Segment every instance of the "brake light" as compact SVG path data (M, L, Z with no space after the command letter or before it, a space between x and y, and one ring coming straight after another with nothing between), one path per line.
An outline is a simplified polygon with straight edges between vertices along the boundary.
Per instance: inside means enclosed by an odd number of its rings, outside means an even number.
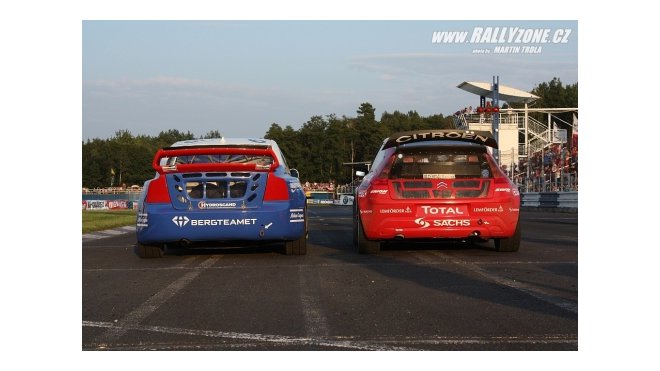
M285 180L277 176L273 173L269 173L264 196L264 201L289 201L289 188Z
M146 202L151 203L170 203L171 201L167 187L165 176L161 175L159 177L153 180L149 183L147 196L146 197Z
M388 179L386 178L376 178L370 183L374 186L387 186L388 184Z

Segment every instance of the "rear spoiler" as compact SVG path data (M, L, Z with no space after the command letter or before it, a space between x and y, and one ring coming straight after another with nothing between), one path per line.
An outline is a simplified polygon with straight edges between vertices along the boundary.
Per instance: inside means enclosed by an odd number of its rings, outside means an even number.
M497 149L498 145L492 134L488 131L454 130L419 130L415 131L402 132L394 134L385 140L383 144L383 149L409 143L439 140L448 140L470 142L488 146Z
M220 147L197 146L193 147L170 147L159 150L156 154L152 163L152 167L159 173L172 172L182 172L235 171L274 171L279 165L278 159L272 152L269 147L262 146L258 147L236 147L228 146ZM172 157L198 155L224 155L228 155L232 154L255 155L262 156L266 155L272 157L273 161L270 165L261 165L253 163L248 164L236 163L210 163L188 164L178 164L166 166L160 166L160 160L166 157Z

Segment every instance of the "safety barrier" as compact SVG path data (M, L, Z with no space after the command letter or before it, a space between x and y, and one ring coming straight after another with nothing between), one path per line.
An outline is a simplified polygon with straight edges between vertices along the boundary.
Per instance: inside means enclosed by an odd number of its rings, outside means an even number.
M535 209L547 211L576 212L578 211L578 192L526 192L521 194L521 207L527 209Z

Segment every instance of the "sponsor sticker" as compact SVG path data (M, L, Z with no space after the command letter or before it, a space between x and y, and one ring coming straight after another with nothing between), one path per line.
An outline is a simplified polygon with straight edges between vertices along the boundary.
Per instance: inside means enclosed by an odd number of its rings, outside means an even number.
M370 191L370 194L377 194L384 195L388 193L388 190L384 189L386 190L379 189L375 189Z
M186 216L176 216L172 218L172 222L179 227L183 227L189 225L192 227L209 226L226 226L249 225L255 225L257 220L256 218L228 219L191 219Z
M416 215L421 217L428 216L446 216L451 217L455 216L468 215L468 210L467 205L438 206L420 205L422 206L418 206L417 213Z
M248 225L255 225L257 220L256 218L245 218L241 219L194 219L190 220L190 226L225 226Z
M473 212L482 213L500 213L504 211L503 207L501 205L498 207L493 206L491 207L477 207L473 208Z
M423 218L418 218L414 220L415 224L419 225L422 230L431 226L438 227L468 227L471 225L471 221L468 219L446 219L426 220Z
M380 214L405 214L410 213L413 211L412 210L408 205L405 209L401 208L391 208L381 209L379 210Z
M139 227L148 227L148 214L146 213L138 213L137 217L137 221L136 226Z
M426 179L455 179L457 175L453 174L423 174L423 178Z
M304 209L290 209L290 221L291 223L300 222L304 222L304 217L305 217L304 213Z
M233 208L237 207L237 203L235 202L214 202L200 201L198 204L198 208L203 209L214 209L229 208Z

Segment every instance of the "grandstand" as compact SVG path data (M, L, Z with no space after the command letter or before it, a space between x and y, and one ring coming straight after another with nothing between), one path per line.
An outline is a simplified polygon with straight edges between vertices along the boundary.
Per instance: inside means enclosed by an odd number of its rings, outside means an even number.
M466 130L485 130L493 132L499 144L499 149L496 154L499 164L524 192L578 191L578 171L577 108L532 108L528 106L539 98L533 94L502 85L494 79L493 84L478 82L463 82L456 87L480 96L480 104L476 109L459 111L454 114L454 121L456 128ZM561 119L558 114L571 112L573 117L572 123ZM500 107L500 102L524 104L524 108L511 109L507 103ZM545 117L543 121L533 117Z

